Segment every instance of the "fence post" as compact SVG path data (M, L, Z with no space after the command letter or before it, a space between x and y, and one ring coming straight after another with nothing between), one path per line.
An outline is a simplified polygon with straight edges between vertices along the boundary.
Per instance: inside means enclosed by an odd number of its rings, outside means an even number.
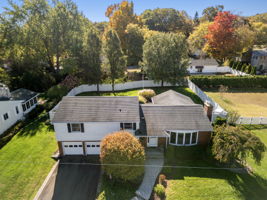
M252 120L253 118L251 116L250 121L250 126L252 124Z
M260 121L259 124L261 124L262 120L263 117L260 117Z

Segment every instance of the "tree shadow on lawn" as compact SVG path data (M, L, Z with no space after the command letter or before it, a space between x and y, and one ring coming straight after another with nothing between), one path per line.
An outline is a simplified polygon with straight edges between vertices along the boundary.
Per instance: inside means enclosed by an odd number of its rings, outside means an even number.
M162 173L166 175L167 179L172 180L183 180L187 177L196 177L218 179L222 179L227 181L239 194L243 199L249 200L253 199L253 200L257 199L261 200L266 199L267 195L267 180L261 177L256 174L241 174L233 172L228 170L222 169L212 169L190 168L175 168L167 167L162 169ZM170 154L165 156L165 165L180 166L191 166L219 168L219 167L209 156L204 148L202 149L197 147L195 148L184 149L179 147L178 150L171 150L171 154L168 149L166 154ZM181 149L180 155L176 155ZM172 161L170 157L174 157Z

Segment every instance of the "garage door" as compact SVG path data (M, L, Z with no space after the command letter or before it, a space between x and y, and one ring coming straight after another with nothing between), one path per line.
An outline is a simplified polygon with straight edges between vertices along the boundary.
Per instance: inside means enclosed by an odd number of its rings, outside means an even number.
M99 155L100 153L100 142L86 142L86 154L89 155Z
M84 154L83 149L83 147L82 142L63 142L62 145L63 145L63 149L64 155L82 155Z

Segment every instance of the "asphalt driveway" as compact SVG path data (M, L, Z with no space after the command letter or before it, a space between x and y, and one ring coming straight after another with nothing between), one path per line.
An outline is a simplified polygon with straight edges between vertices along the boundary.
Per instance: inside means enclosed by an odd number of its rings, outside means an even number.
M65 157L61 159L57 168L52 175L45 186L38 199L43 200L96 200L96 192L99 178L100 174L100 165L90 165L87 163L98 163L99 158L95 157L83 156L68 156L70 157Z

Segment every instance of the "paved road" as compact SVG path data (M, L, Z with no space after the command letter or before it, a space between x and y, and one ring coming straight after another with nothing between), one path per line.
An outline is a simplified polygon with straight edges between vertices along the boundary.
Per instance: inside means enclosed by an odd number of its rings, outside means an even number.
M58 167L52 175L38 199L43 200L95 200L97 187L98 182L100 174L100 165L93 165L75 164L78 163L87 163L91 162L98 163L98 158L94 157L72 156L70 157L64 157L60 162ZM63 164L65 163L73 163L71 164Z

